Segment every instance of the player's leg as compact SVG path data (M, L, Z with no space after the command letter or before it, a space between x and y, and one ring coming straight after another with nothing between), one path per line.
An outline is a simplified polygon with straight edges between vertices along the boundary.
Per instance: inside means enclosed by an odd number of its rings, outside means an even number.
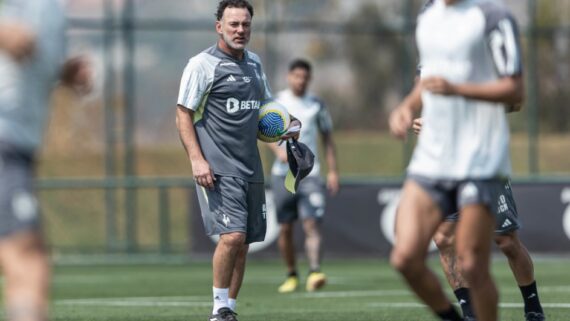
M544 320L544 313L540 302L534 274L534 267L533 262L526 248L522 243L516 231L511 231L509 233L495 236L495 241L508 260L509 264L520 290L524 301L524 311L528 320Z
M287 276L285 280L278 288L278 293L287 293L295 291L297 288L299 283L299 279L296 264L296 253L293 238L293 231L294 227L293 223L281 223L280 228L278 242L278 246L282 257L287 267Z
M326 283L326 275L320 271L321 265L321 234L319 226L319 220L312 218L303 220L303 227L305 235L305 250L309 262L310 270L306 286L306 291L314 291L323 287Z
M288 276L293 276L297 274L296 261L296 256L293 239L293 235L294 223L281 223L280 226L278 245L283 259L286 265Z
M479 204L472 204L462 208L456 234L457 253L460 264L460 268L464 275L470 287L473 305L478 321L497 321L497 315L498 293L490 273L490 263L491 241L493 237L495 222L494 214L490 213L487 206Z
M417 295L424 302L437 314L444 320L461 320L461 318L445 295L436 276L427 266L425 262L430 241L442 219L441 212L436 204L424 189L415 181L408 179L404 185L396 221L396 235L397 239L391 255L391 263L403 276L408 284Z
M438 248L441 265L449 285L453 290L465 318L469 320L468 318L475 319L475 315L471 306L471 301L467 283L459 267L455 250L455 231L458 217L457 213L446 218L444 222L441 223L433 239Z
M495 236L495 241L497 245L507 258L511 269L518 285L527 285L534 282L534 268L532 260L527 250L520 240L516 231L511 231L509 233Z
M215 186L214 190L207 190L201 186L197 186L197 192L202 214L206 235L220 235L218 243L214 252L212 263L213 279L213 307L210 319L227 320L235 319L232 311L229 307L229 294L234 271L238 257L247 243L247 226L248 222L247 195L247 182L238 178L232 177L216 176ZM241 285L241 279L237 278L235 284ZM237 294L240 288L234 288L233 293Z
M229 308L233 311L236 311L237 299L244 278L249 244L256 242L261 242L265 239L266 229L266 210L265 191L263 183L252 183L244 182L247 186L246 204L247 208L246 235L244 242L239 249L236 258L232 275L228 301Z
M4 287L6 312L8 321L43 321L47 320L49 282L50 274L49 261L43 240L38 232L21 232L0 240L0 262L5 278L5 283Z
M323 287L326 283L326 276L321 270L322 251L321 253L322 235L320 226L325 210L325 190L324 183L319 177L307 177L299 186L297 194L298 200L298 211L302 219L305 238L305 251L309 264L309 275L307 279L306 288L307 291L314 291Z
M305 249L306 253L309 263L309 267L311 272L316 272L320 271L321 255L321 234L319 226L319 222L315 219L303 219L303 228L305 235Z
M467 284L462 275L458 265L455 250L455 234L456 222L446 220L440 224L436 233L433 238L434 242L438 248L441 265L447 280L450 286L454 290L461 287L467 287Z
M234 311L236 311L236 304L238 295L243 281L249 246L248 244L244 244L239 251L237 255L231 280L229 291L228 304L230 308Z
M543 310L540 302L537 288L534 276L534 269L533 262L526 248L522 243L517 232L521 226L518 216L518 213L510 182L507 182L500 191L499 198L499 206L496 223L496 234L495 241L508 260L511 269L522 294L524 305L525 319L535 321L541 321L545 319Z
M216 247L213 258L213 285L214 305L212 314L217 314L220 309L229 307L230 289L231 285L233 285L232 291L233 299L236 299L242 282L245 265L245 259L243 255L246 237L245 233L239 232L233 232L220 235L220 239ZM244 266L237 266L238 262Z
M297 220L296 197L284 188L284 183L285 177L273 175L271 184L274 202L277 214L277 220L280 227L278 241L278 246L282 257L285 263L287 270L287 276L284 282L278 288L278 293L288 293L296 290L299 283L296 258L296 252L294 242L294 222Z
M48 290L50 274L49 261L47 253L40 230L39 210L32 186L33 182L33 158L27 154L2 145L0 149L0 162L2 166L0 173L0 268L3 272L5 277L4 288L5 292L6 310L9 321L32 321L47 320L48 296Z

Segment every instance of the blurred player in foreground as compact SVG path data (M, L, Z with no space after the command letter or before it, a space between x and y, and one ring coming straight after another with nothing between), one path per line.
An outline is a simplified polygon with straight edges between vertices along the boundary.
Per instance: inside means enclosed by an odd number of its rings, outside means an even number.
M517 232L521 226L518 217L518 213L510 182L506 181L503 189L499 191L494 241L507 258L511 269L523 297L525 318L526 321L545 321L545 316L539 298L537 287L534 275L534 265L528 251L522 243ZM465 321L474 321L476 318L471 305L471 301L468 289L468 284L459 268L455 251L455 231L459 217L457 212L446 217L445 221L441 223L434 237L434 241L438 248L443 269L449 284L453 289L462 310ZM423 121L419 118L413 121L413 128L416 135L420 134ZM416 100L421 100L420 96L416 94Z
M213 258L213 308L209 321L237 321L236 301L244 276L247 252L250 243L263 241L266 233L266 213L264 179L257 143L258 120L259 110L262 101L271 97L270 89L259 58L256 54L245 49L250 39L253 8L247 0L224 0L219 2L215 27L219 37L216 45L191 58L184 71L181 82L176 115L176 120L180 137L192 167L206 233L220 236ZM299 126L299 121L292 121L291 126Z
M313 69L308 61L297 59L290 63L287 79L289 88L278 93L276 100L287 108L288 112L295 115L303 124L301 137L299 141L307 145L315 154L315 164L311 173L300 183L296 193L292 194L284 188L284 182L288 169L287 156L285 148L276 144L268 144L276 156L272 169L272 190L277 212L278 221L280 225L279 248L287 266L288 278L277 290L281 293L296 291L299 281L293 237L294 223L300 216L305 234L305 250L309 263L310 269L306 284L306 291L315 291L326 284L326 275L321 272L321 248L322 238L319 226L325 211L326 192L320 174L320 164L318 158L318 136L321 136L324 146L328 170L326 185L331 195L335 195L339 189L339 178L336 163L335 147L332 134L332 120L327 108L323 102L307 92L310 84Z
M521 55L516 22L507 9L492 2L482 1L435 0L419 17L416 35L423 77L414 90L421 91L424 125L408 169L408 177L404 185L396 223L397 240L391 256L391 263L404 277L411 288L442 320L459 321L463 319L446 297L437 278L425 263L429 243L446 215L457 212L461 213L456 232L456 251L460 268L470 286L475 312L479 321L497 321L498 293L490 273L490 255L499 193L510 174L509 133L505 107L520 104L523 96ZM414 113L422 106L417 103L408 104L405 100L390 116L390 129L395 136L404 138L412 123Z
M62 59L65 52L65 24L63 8L58 0L6 0L0 2L0 207L0 264L4 277L6 315L8 321L44 321L48 319L48 296L50 276L49 258L40 228L40 213L33 185L36 151L41 143L48 112L48 105L51 91L59 82L79 92L87 92L90 88L90 70L83 59L74 59L64 63Z

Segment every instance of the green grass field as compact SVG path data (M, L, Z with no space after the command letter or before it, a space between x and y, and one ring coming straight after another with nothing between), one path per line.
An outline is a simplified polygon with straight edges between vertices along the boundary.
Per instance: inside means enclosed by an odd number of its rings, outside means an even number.
M211 308L211 279L209 262L201 261L181 264L141 265L104 265L86 266L74 265L56 266L53 290L53 319L61 321L113 320L120 321L185 321L206 320ZM384 260L339 260L326 262L324 269L328 274L330 282L320 293L306 293L304 289L292 294L280 295L275 290L282 278L284 267L277 261L250 260L238 305L239 321L310 321L314 320L363 321L397 321L436 320L426 308L419 304ZM541 297L549 321L566 321L570 319L570 259L542 259L536 261L536 273L541 293ZM521 298L507 264L503 259L496 259L493 268L501 293L501 321L523 320ZM433 261L433 265L439 272L439 264Z

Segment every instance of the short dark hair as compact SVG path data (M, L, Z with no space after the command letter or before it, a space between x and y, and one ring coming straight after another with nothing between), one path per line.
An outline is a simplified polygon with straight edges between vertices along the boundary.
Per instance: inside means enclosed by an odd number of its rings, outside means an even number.
M249 12L252 18L254 14L253 6L246 0L223 0L219 2L217 10L216 15L217 20L220 21L226 8L246 8Z
M289 71L292 71L299 68L302 69L306 70L309 73L311 73L312 69L312 67L310 63L307 60L303 59L297 58L290 63L289 67Z

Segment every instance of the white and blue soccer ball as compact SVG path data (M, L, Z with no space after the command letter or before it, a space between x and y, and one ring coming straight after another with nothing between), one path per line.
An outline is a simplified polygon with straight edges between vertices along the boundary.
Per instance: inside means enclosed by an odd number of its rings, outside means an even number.
M290 122L290 115L285 107L274 100L267 100L260 108L258 122L258 132L257 136L259 140L266 142L277 142L280 138L288 129Z

